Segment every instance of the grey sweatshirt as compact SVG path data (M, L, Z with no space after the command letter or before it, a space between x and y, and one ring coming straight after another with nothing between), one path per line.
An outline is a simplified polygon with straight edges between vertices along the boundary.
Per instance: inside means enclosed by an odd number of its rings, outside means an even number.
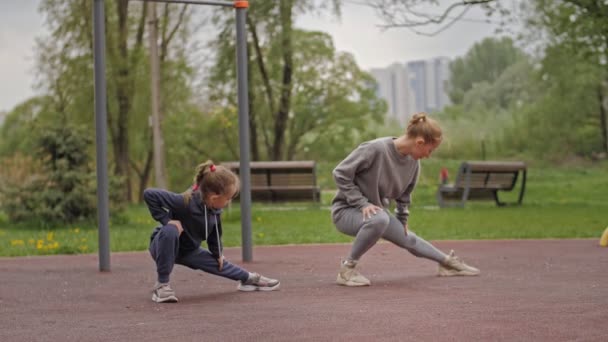
M409 214L408 208L411 201L411 194L417 182L420 168L419 162L408 155L403 155L398 152L393 142L394 137L384 137L369 141L361 144L352 152L332 171L338 190L332 202L332 215L335 221L339 216L342 209L351 207L361 209L371 204L385 208L389 206L391 200L396 200L396 208L395 213L398 220L406 225Z

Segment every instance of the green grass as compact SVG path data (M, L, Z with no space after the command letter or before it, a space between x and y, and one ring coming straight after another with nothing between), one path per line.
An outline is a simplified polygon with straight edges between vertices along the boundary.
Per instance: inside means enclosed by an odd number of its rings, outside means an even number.
M450 170L450 176L454 176L459 162L429 160L423 162L423 173L414 195L414 202L410 211L410 227L419 235L429 240L450 239L574 238L598 238L608 224L608 163L586 167L568 168L530 167L523 206L503 207L499 208L488 202L472 202L465 208L437 209L435 200L436 180L439 168L445 164ZM296 203L269 205L256 204L252 208L253 242L258 245L350 242L351 238L338 233L333 226L330 219L329 204L334 191L328 190L323 193L322 204ZM92 253L97 252L97 229L95 223L84 223L49 229L41 229L23 224L11 225L6 215L0 214L0 256L13 256L59 254ZM144 205L137 205L129 208L126 213L126 223L112 224L110 228L110 244L112 251L137 251L146 249L150 233L155 225ZM231 208L226 209L223 216L224 228L224 242L226 246L239 246L241 242L240 217L239 203L235 203ZM322 184L330 184L330 178L327 171L320 175ZM513 193L505 195L503 199L512 200L517 196ZM326 166L324 170L330 170L332 166Z

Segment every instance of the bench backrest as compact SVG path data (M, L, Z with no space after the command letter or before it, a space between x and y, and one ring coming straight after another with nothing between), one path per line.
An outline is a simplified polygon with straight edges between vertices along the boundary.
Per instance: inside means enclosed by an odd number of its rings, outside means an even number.
M272 162L250 162L251 182L251 186L282 186L286 187L293 186L316 186L316 162L312 161L276 161ZM221 164L239 174L239 162L228 162Z
M454 183L454 187L463 188L467 187L467 180L470 189L485 189L508 190L512 190L516 183L519 172L526 169L525 163L521 162L498 162L468 161L462 163L460 167Z

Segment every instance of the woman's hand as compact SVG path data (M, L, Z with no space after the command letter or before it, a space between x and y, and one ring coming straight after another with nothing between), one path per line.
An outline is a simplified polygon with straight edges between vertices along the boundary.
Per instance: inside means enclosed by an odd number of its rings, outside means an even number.
M375 215L378 211L382 211L383 209L375 205L372 204L362 209L363 217L364 220L366 220L369 218L370 218Z
M221 271L222 271L223 267L224 259L223 255L220 255L219 259L218 257L218 270Z
M406 224L408 223L404 224L404 232L407 237L408 233L408 224Z
M171 220L168 222L168 226L170 224L175 226L177 229L180 236L183 231L183 228L181 222L177 220Z

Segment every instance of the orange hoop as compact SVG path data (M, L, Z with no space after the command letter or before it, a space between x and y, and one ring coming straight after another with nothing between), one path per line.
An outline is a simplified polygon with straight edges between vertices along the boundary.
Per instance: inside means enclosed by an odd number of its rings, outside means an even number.
M237 8L248 8L249 6L249 4L247 0L235 0L234 3L234 7Z

